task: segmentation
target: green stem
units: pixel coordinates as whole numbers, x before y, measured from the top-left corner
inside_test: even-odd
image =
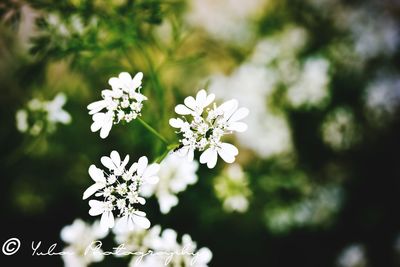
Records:
[[[166,149],[163,154],[158,157],[157,158],[155,162],[158,163],[159,163],[169,154],[170,150],[168,149]]]
[[[166,139],[165,137],[164,137],[160,134],[152,127],[140,118],[137,118],[138,121],[148,130],[152,133],[158,138],[166,145],[167,145],[168,147],[169,143]]]

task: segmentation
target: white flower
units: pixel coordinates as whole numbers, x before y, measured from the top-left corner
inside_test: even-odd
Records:
[[[47,116],[47,120],[50,122],[57,123],[57,122],[65,124],[69,124],[71,121],[71,117],[69,113],[62,109],[62,108],[65,104],[67,99],[66,98],[65,94],[61,93],[58,93],[53,100],[49,102],[45,102],[45,108],[48,112]]]
[[[92,216],[96,216],[101,215],[101,226],[108,228],[112,228],[115,224],[115,216],[123,218],[120,221],[126,223],[132,230],[135,224],[143,228],[150,228],[150,223],[145,213],[138,210],[139,205],[143,205],[147,202],[141,195],[141,186],[148,183],[157,183],[159,179],[157,175],[159,168],[159,164],[148,164],[148,160],[145,156],[141,157],[137,163],[133,163],[128,170],[126,169],[129,159],[128,154],[122,161],[118,151],[112,151],[109,157],[105,156],[101,158],[101,163],[108,169],[108,173],[92,164],[89,169],[89,174],[95,183],[86,190],[83,195],[83,199],[87,199],[94,194],[97,197],[102,197],[103,201],[97,200],[90,200],[89,203],[90,208],[89,213]]]
[[[93,123],[91,126],[91,131],[94,132],[100,130],[100,137],[105,138],[108,136],[113,124],[117,124],[122,121],[129,122],[141,115],[142,102],[148,98],[140,93],[143,75],[142,71],[138,73],[132,78],[128,72],[121,72],[118,77],[113,77],[109,79],[109,84],[112,88],[112,90],[106,89],[102,91],[102,96],[103,100],[96,101],[88,105],[89,114],[92,115]]]
[[[171,153],[160,163],[160,169],[158,173],[160,180],[157,184],[145,184],[142,189],[142,194],[147,197],[155,195],[158,201],[160,207],[160,211],[164,214],[169,213],[170,209],[178,204],[179,201],[177,195],[180,192],[184,191],[188,185],[193,184],[197,182],[197,177],[196,172],[198,168],[198,164],[197,161],[189,161],[185,158],[183,158]]]
[[[100,250],[89,253],[85,253],[87,248],[92,242],[102,238],[106,237],[108,233],[108,229],[102,228],[97,220],[91,226],[80,219],[76,219],[72,225],[65,226],[61,231],[61,239],[68,245],[63,250],[64,254],[62,258],[66,267],[84,267],[88,266],[91,262],[101,262],[104,258],[101,248]]]
[[[177,114],[182,115],[182,118],[172,118],[169,122],[172,127],[179,129],[178,133],[182,135],[181,144],[177,151],[181,155],[186,155],[189,160],[193,160],[195,150],[204,151],[200,158],[200,163],[204,164],[206,163],[209,168],[213,168],[217,162],[218,154],[226,163],[231,163],[235,161],[235,157],[239,154],[236,147],[230,144],[222,142],[221,139],[224,135],[234,132],[242,132],[247,129],[247,125],[239,121],[247,116],[249,112],[247,108],[238,108],[238,101],[233,99],[218,106],[214,103],[213,108],[206,108],[216,99],[214,94],[207,95],[206,90],[200,90],[194,98],[190,96],[184,100],[185,105],[181,104],[176,106],[175,111]]]
[[[323,58],[311,58],[307,59],[301,72],[296,80],[289,87],[287,93],[287,98],[292,106],[297,108],[303,106],[319,106],[325,102],[329,96],[328,86],[330,81],[329,73],[329,69],[330,63],[327,59]]]
[[[55,131],[58,123],[68,124],[72,121],[70,114],[62,109],[66,102],[66,96],[62,93],[58,93],[53,100],[49,101],[45,101],[35,98],[31,99],[27,104],[25,109],[21,109],[17,111],[16,116],[16,125],[18,130],[23,133],[27,132],[31,135],[36,136],[44,132],[51,133]]]
[[[16,118],[17,130],[23,133],[27,131],[29,127],[28,120],[28,113],[26,110],[22,109],[19,109],[16,114]]]

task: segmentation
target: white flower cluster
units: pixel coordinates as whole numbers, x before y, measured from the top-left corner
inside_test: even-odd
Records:
[[[147,230],[137,229],[133,231],[129,231],[124,224],[117,223],[117,226],[112,230],[115,234],[115,241],[120,244],[124,244],[124,249],[121,249],[121,254],[132,250],[143,253],[144,257],[137,255],[132,257],[129,266],[132,267],[164,267],[162,266],[179,267],[191,266],[196,267],[206,267],[212,257],[211,251],[205,247],[197,249],[197,245],[187,233],[182,236],[182,241],[180,244],[177,240],[178,235],[176,231],[172,229],[166,229],[162,231],[160,226],[156,225]],[[152,250],[151,254],[147,253]]]
[[[89,214],[93,216],[102,215],[100,223],[103,227],[114,228],[114,212],[118,212],[117,216],[122,218],[123,222],[131,229],[136,225],[145,228],[150,228],[150,221],[146,218],[146,214],[138,209],[139,205],[144,205],[146,201],[140,196],[142,183],[157,183],[159,179],[156,175],[159,169],[159,165],[155,163],[148,165],[148,159],[144,156],[139,159],[137,163],[133,163],[128,170],[126,169],[129,159],[129,154],[122,161],[117,151],[112,151],[109,157],[105,156],[101,158],[102,164],[108,169],[108,173],[92,164],[89,169],[89,174],[95,183],[86,190],[83,195],[84,200],[95,194],[96,197],[100,197],[104,200],[89,200],[90,207]]]
[[[104,256],[100,248],[97,252],[89,253],[85,253],[86,249],[92,242],[102,238],[106,237],[108,233],[108,229],[101,227],[99,221],[95,221],[91,226],[80,219],[76,219],[73,224],[65,226],[61,231],[61,238],[64,242],[68,244],[63,250],[62,258],[66,267],[85,267],[94,262],[99,262],[103,260]]]
[[[71,115],[62,108],[66,102],[66,96],[62,93],[58,93],[53,100],[49,101],[43,101],[39,99],[35,98],[30,100],[27,104],[26,109],[19,109],[16,113],[16,126],[19,131],[23,133],[27,133],[33,136],[36,136],[44,132],[51,133],[55,131],[57,123],[68,124],[71,122]]]
[[[169,213],[172,207],[176,206],[179,202],[177,194],[185,190],[188,185],[196,183],[198,178],[196,174],[198,167],[198,161],[188,161],[187,158],[179,157],[178,155],[171,153],[160,163],[160,169],[158,173],[158,176],[160,180],[157,184],[144,184],[142,188],[142,196],[148,197],[155,195],[158,201],[160,207],[160,211],[164,214]]]
[[[225,135],[230,134],[235,131],[240,132],[244,132],[247,128],[246,124],[239,121],[247,116],[250,111],[246,108],[238,108],[238,101],[234,99],[225,102],[219,106],[214,103],[213,108],[206,108],[215,100],[215,94],[207,94],[205,90],[201,90],[197,93],[196,98],[190,96],[184,99],[184,105],[180,104],[175,107],[175,112],[183,117],[181,118],[172,118],[169,122],[172,127],[179,129],[178,133],[182,136],[178,150],[180,155],[187,155],[189,160],[193,160],[195,150],[202,151],[200,158],[200,163],[207,164],[208,168],[214,168],[217,162],[218,154],[226,163],[233,163],[238,153],[238,149],[233,145],[222,141],[221,138]]]
[[[92,115],[93,123],[91,126],[91,131],[95,132],[100,130],[100,137],[105,138],[108,136],[113,124],[117,124],[122,121],[129,122],[141,115],[142,102],[148,98],[140,93],[142,83],[143,73],[139,72],[132,78],[130,74],[126,72],[120,73],[118,78],[114,77],[110,78],[108,82],[112,89],[113,90],[106,89],[102,91],[102,96],[103,100],[97,101],[92,103],[87,106],[90,115]]]

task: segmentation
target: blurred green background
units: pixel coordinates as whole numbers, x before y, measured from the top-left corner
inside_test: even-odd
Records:
[[[83,191],[92,183],[86,169],[114,149],[136,160],[143,154],[154,160],[162,151],[162,145],[137,122],[115,126],[106,140],[90,132],[91,119],[85,106],[99,98],[109,79],[123,71],[144,73],[142,92],[149,98],[142,111],[142,118],[170,140],[177,140],[173,131],[167,120],[174,116],[173,107],[203,87],[214,93],[220,101],[236,98],[241,105],[250,109],[247,132],[231,138],[241,151],[233,168],[220,161],[215,169],[198,168],[198,182],[179,194],[179,203],[168,215],[161,214],[156,199],[149,199],[146,210],[152,223],[175,229],[180,234],[189,233],[200,246],[207,246],[214,253],[210,266],[377,266],[400,266],[400,166],[399,161],[400,137],[400,53],[400,2],[396,0],[343,1],[337,0],[189,0],[185,1],[131,0],[69,0],[61,1],[39,0],[3,0],[0,4],[0,96],[1,243],[13,236],[22,240],[24,252],[6,259],[41,266],[64,266],[60,257],[30,257],[30,241],[39,240],[46,244],[60,243],[60,230],[78,217],[91,223],[87,202],[81,200]],[[55,129],[44,128],[35,135],[17,130],[16,113],[32,99],[52,100],[58,93],[64,93],[67,99],[64,108],[73,118],[69,124],[57,124]],[[108,259],[92,266],[127,266],[125,259]]]

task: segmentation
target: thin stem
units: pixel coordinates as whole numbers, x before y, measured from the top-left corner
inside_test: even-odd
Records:
[[[166,145],[167,145],[168,147],[169,143],[166,139],[165,137],[164,137],[160,134],[152,127],[140,118],[137,118],[138,121],[148,130],[152,133],[158,138]]]
[[[170,152],[169,148],[168,150],[167,148],[162,155],[161,155],[156,159],[156,163],[161,163],[161,162]]]

